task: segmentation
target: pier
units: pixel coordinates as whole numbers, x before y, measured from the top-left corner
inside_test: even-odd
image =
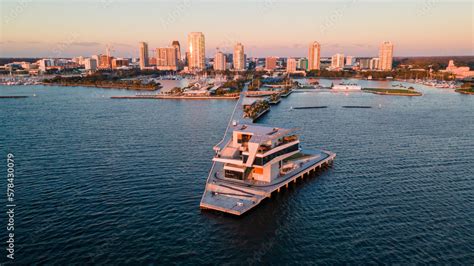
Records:
[[[299,139],[297,135],[291,135],[294,129],[275,128],[253,124],[254,119],[244,117],[244,111],[243,104],[248,85],[246,84],[235,106],[222,140],[213,147],[216,155],[213,159],[213,163],[206,182],[205,190],[202,196],[200,204],[201,209],[213,210],[239,216],[247,212],[258,205],[265,199],[299,181],[313,176],[321,170],[332,165],[337,154],[323,150],[300,150],[299,145]]]
[[[15,99],[28,98],[28,96],[0,96],[0,99]]]
[[[312,155],[316,155],[316,159],[306,162],[297,172],[293,172],[273,183],[265,184],[256,182],[252,184],[237,181],[225,180],[219,176],[215,170],[211,171],[212,176],[206,186],[206,190],[201,200],[200,209],[206,209],[215,210],[234,215],[240,216],[256,206],[267,198],[271,198],[272,194],[281,192],[283,188],[287,188],[292,184],[296,184],[300,181],[314,176],[323,169],[331,166],[337,154],[326,151],[320,150],[315,152],[311,151]],[[223,167],[220,163],[217,167]],[[307,153],[310,151],[302,151]]]

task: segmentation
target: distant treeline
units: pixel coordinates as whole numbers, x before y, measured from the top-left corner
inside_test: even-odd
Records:
[[[46,84],[68,86],[85,86],[90,87],[113,88],[119,88],[135,90],[155,90],[159,88],[160,84],[152,81],[145,83],[141,79],[126,80],[122,80],[121,77],[116,76],[96,75],[87,76],[83,77],[79,76],[69,77],[56,76],[56,77],[49,79],[45,79],[42,81]]]
[[[431,66],[435,71],[446,68],[448,64],[449,60],[454,60],[455,66],[468,66],[472,69],[474,69],[474,56],[428,56],[426,57],[398,57],[394,58],[394,67],[398,67],[400,65],[411,65],[415,68],[420,68],[427,69]]]
[[[42,58],[0,58],[0,65],[3,65],[8,64],[14,62],[24,62],[22,61],[33,63],[41,59]]]

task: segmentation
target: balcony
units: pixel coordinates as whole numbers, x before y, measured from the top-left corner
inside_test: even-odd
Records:
[[[258,153],[263,154],[269,151],[278,147],[298,140],[299,139],[297,135],[289,135],[291,136],[286,136],[279,140],[276,144],[276,145],[272,147],[271,145],[263,145],[265,144],[260,145],[259,150],[258,148]]]

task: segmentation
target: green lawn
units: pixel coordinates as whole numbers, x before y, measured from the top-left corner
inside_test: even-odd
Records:
[[[402,89],[394,89],[376,88],[365,88],[362,90],[370,92],[377,92],[391,94],[411,94],[416,95],[420,94],[420,93],[414,90]]]

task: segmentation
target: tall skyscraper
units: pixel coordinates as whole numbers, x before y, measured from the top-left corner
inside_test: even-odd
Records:
[[[190,70],[196,70],[200,71],[205,69],[205,40],[203,32],[192,32],[188,34],[188,45],[187,50],[189,54],[188,61],[188,66]]]
[[[172,48],[173,46],[176,50],[177,60],[180,61],[182,60],[181,56],[181,52],[180,45],[179,41],[176,40],[172,42]]]
[[[156,48],[156,63],[157,69],[162,70],[177,70],[178,63],[177,52],[176,47],[164,47],[160,48]]]
[[[378,69],[383,70],[390,70],[392,69],[393,55],[393,45],[390,41],[385,41],[381,43],[379,53],[379,65]]]
[[[148,44],[145,42],[140,42],[139,45],[139,59],[140,69],[144,69],[149,66],[149,61],[148,48]]]
[[[225,71],[226,69],[226,58],[225,54],[224,54],[220,51],[218,51],[215,56],[214,61],[214,70],[219,71]]]
[[[296,72],[297,64],[296,59],[292,58],[288,58],[287,61],[287,73],[292,73]]]
[[[237,43],[234,48],[234,52],[233,59],[234,70],[238,71],[242,71],[245,70],[245,60],[244,47],[241,43]]]
[[[317,41],[310,43],[309,47],[308,66],[308,70],[319,70],[320,68],[320,45]]]
[[[342,69],[344,66],[344,54],[336,54],[332,56],[331,63],[331,68],[336,69]]]

